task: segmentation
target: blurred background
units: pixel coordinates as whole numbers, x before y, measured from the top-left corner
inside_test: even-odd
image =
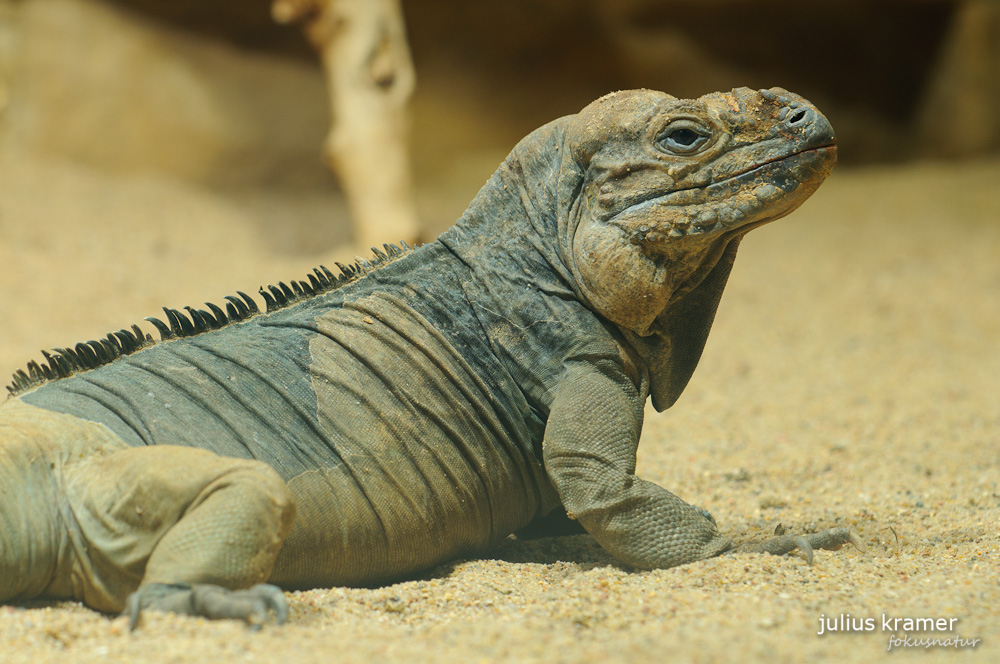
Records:
[[[203,300],[259,280],[295,277],[315,262],[358,254],[348,200],[324,159],[324,138],[330,129],[331,99],[321,62],[323,36],[307,38],[310,20],[347,0],[280,0],[287,24],[278,24],[272,0],[0,0],[0,258],[5,288],[0,310],[8,318],[0,365],[46,344],[66,343],[66,332],[49,338],[24,321],[46,306],[51,329],[101,334],[100,325],[82,323],[87,311],[102,310],[101,320],[130,320],[160,304]],[[404,0],[400,6],[417,83],[403,119],[414,186],[413,207],[425,241],[449,226],[518,139],[549,120],[575,111],[610,90],[646,86],[686,98],[737,86],[784,87],[810,98],[829,116],[839,135],[842,171],[873,168],[871,177],[911,164],[994,163],[1000,142],[1000,3],[989,0],[511,0]]]
[[[788,0],[413,0],[401,3],[418,82],[410,107],[411,149],[420,217],[434,236],[460,214],[467,200],[518,138],[551,119],[575,111],[609,90],[646,86],[686,98],[737,86],[789,88],[811,99],[830,116],[839,135],[843,165],[931,158],[964,159],[1000,149],[1000,6],[991,0],[843,0],[807,3]],[[280,217],[284,231],[273,238],[277,251],[337,245],[349,231],[343,209],[325,200],[338,190],[319,157],[330,114],[318,56],[296,25],[279,25],[272,17],[270,0],[5,0],[0,3],[0,146],[63,159],[111,173],[162,173],[244,199],[257,197],[262,189],[292,195],[308,207]],[[273,227],[275,210],[265,209],[257,224]]]

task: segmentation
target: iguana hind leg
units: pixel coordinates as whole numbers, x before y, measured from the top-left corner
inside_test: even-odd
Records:
[[[0,602],[38,597],[81,600],[94,609],[116,613],[126,607],[126,598],[140,588],[138,608],[171,608],[165,593],[142,590],[152,586],[212,585],[219,588],[200,592],[195,609],[214,617],[238,617],[254,622],[263,610],[274,609],[280,620],[285,610],[278,589],[242,591],[269,579],[279,548],[293,525],[295,510],[290,490],[273,469],[259,461],[222,457],[201,449],[178,446],[130,447],[107,427],[74,416],[41,409],[12,398],[0,408]]]
[[[146,610],[164,611],[190,615],[197,615],[213,619],[241,619],[257,629],[266,620],[269,612],[273,612],[279,625],[287,621],[288,607],[283,591],[275,585],[259,584],[244,590],[233,590],[210,584],[170,584],[150,583],[142,586],[127,599],[124,613],[129,616],[130,628],[134,630],[138,625],[142,612]]]
[[[295,511],[290,491],[274,470],[260,461],[221,457],[201,449],[177,446],[158,446],[125,449],[77,466],[67,473],[67,494],[76,505],[76,519],[92,553],[88,556],[94,581],[104,581],[105,599],[116,611],[124,608],[126,595],[137,589],[112,580],[142,578],[131,605],[134,622],[142,608],[257,621],[268,608],[274,608],[280,619],[287,609],[276,587],[252,592],[242,590],[268,580],[281,545],[291,528]]]

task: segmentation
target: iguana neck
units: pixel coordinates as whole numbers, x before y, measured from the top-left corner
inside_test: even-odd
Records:
[[[556,120],[540,128],[519,142],[478,193],[455,226],[440,236],[438,240],[475,272],[489,282],[491,273],[502,275],[505,281],[530,283],[543,290],[555,289],[577,298],[582,298],[566,259],[562,210],[568,208],[579,189],[582,177],[565,145],[568,117]]]
[[[587,175],[583,166],[575,161],[568,143],[568,132],[574,116],[566,116],[543,126],[518,143],[478,193],[456,225],[440,236],[439,241],[489,284],[492,275],[503,275],[496,282],[522,282],[541,291],[575,299],[594,310],[592,297],[577,265],[577,252],[574,248],[585,202],[582,195]],[[745,231],[730,234],[722,241],[688,244],[682,261],[666,256],[657,257],[659,268],[649,278],[659,291],[664,303],[663,310],[698,287],[715,268],[731,241],[738,241]]]

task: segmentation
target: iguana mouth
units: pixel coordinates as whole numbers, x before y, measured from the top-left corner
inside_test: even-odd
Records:
[[[786,161],[786,160],[814,153],[818,155],[825,154],[830,148],[834,149],[838,146],[835,141],[824,145],[791,153],[792,154],[777,157],[770,159],[737,172],[719,180],[713,182],[710,184],[718,184],[764,168],[769,165]],[[704,185],[700,187],[690,187],[693,188],[703,188],[712,185]]]
[[[821,163],[832,150],[836,150],[836,141],[826,144],[770,159],[706,184],[679,189],[632,204],[608,220],[612,224],[628,229],[644,242],[656,243],[671,239],[737,230],[744,231],[762,224],[768,220],[754,220],[747,222],[750,215],[783,195],[791,194],[805,179],[795,176],[798,164]],[[743,186],[759,177],[759,183]],[[661,218],[650,219],[651,213]]]

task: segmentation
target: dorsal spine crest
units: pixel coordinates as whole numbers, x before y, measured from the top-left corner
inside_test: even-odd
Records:
[[[104,339],[81,342],[70,348],[55,348],[51,353],[43,350],[44,363],[30,360],[25,369],[16,370],[7,389],[9,396],[16,396],[39,385],[103,366],[125,356],[164,341],[189,337],[244,321],[262,313],[255,300],[243,291],[237,291],[238,296],[226,295],[226,309],[206,301],[207,310],[184,306],[185,312],[163,306],[166,322],[155,317],[146,318],[160,334],[159,341],[144,332],[136,325],[107,334]],[[269,314],[299,302],[337,289],[412,252],[412,248],[404,242],[400,246],[385,244],[382,250],[372,247],[373,256],[371,260],[357,259],[353,265],[336,264],[342,273],[338,276],[321,264],[308,275],[308,280],[292,281],[290,286],[283,282],[258,289],[266,305],[264,313]]]

